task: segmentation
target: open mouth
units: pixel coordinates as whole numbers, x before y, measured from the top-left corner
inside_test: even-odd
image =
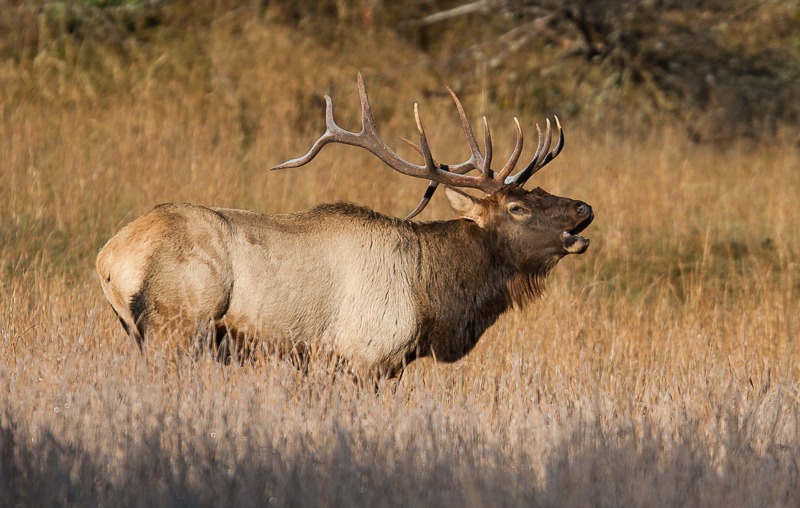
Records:
[[[590,225],[594,218],[594,214],[592,213],[573,228],[562,233],[565,249],[568,253],[577,254],[582,254],[587,250],[590,243],[588,239],[578,234]]]

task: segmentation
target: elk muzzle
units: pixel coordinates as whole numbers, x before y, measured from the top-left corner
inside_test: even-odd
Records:
[[[578,202],[575,208],[575,212],[579,221],[577,225],[571,229],[563,232],[562,237],[564,241],[564,247],[568,254],[582,254],[589,248],[590,241],[579,234],[590,225],[594,218],[594,215],[591,206],[583,202]]]

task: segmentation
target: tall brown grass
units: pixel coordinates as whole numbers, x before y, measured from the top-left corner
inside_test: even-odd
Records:
[[[420,89],[440,87],[415,54],[387,47],[341,55],[271,25],[245,24],[245,31],[227,31],[224,18],[207,34],[196,62],[181,44],[141,52],[140,62],[124,67],[114,55],[96,62],[103,74],[82,73],[81,47],[57,56],[43,51],[31,62],[0,63],[0,339],[0,504],[137,506],[268,505],[797,506],[800,502],[800,267],[798,255],[800,154],[790,143],[741,141],[726,147],[694,145],[673,125],[644,125],[635,140],[586,130],[564,118],[568,148],[536,181],[547,190],[591,202],[598,218],[587,232],[594,242],[585,256],[564,259],[551,276],[549,293],[529,309],[507,314],[463,361],[448,365],[425,360],[411,364],[400,381],[386,380],[376,389],[359,386],[323,358],[303,370],[267,354],[248,364],[227,366],[204,357],[196,359],[160,343],[141,356],[118,325],[92,273],[95,253],[113,231],[161,201],[184,201],[249,208],[268,213],[298,210],[320,202],[346,198],[398,216],[412,208],[425,183],[401,178],[352,147],[328,147],[309,168],[273,174],[267,167],[304,151],[323,128],[322,93],[333,94],[342,125],[357,124],[356,68],[363,70],[382,131],[388,140],[413,133],[411,103],[419,100],[437,158],[457,160],[465,151],[455,115],[445,96],[420,97]],[[490,116],[500,159],[512,149],[512,114],[471,97],[467,109]],[[451,217],[443,200],[436,199],[423,218]],[[520,118],[528,133],[539,118]]]

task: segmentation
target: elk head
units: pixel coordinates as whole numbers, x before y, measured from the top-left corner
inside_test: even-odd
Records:
[[[589,240],[578,234],[593,221],[593,213],[590,206],[583,202],[551,195],[540,188],[529,191],[510,185],[484,198],[477,198],[448,186],[445,191],[453,209],[462,217],[473,221],[484,230],[492,232],[498,244],[505,244],[503,251],[508,253],[508,259],[515,260],[518,269],[523,272],[540,271],[534,267],[550,267],[566,254],[581,254],[589,247]]]
[[[339,127],[334,120],[332,99],[326,95],[326,131],[313,145],[307,154],[285,162],[271,169],[297,168],[311,161],[327,143],[347,144],[364,148],[395,170],[405,175],[429,180],[429,185],[417,207],[405,219],[410,220],[426,207],[439,184],[445,184],[447,197],[456,213],[493,235],[509,249],[510,258],[516,260],[519,270],[533,263],[551,266],[566,254],[581,254],[588,248],[589,240],[579,235],[594,219],[592,208],[586,203],[550,194],[538,187],[531,191],[522,188],[531,176],[555,158],[564,147],[564,134],[557,116],[558,141],[551,152],[552,134],[551,125],[548,118],[544,135],[537,124],[538,147],[530,163],[523,169],[512,175],[523,149],[523,134],[518,119],[514,118],[517,134],[515,147],[505,165],[499,170],[492,169],[492,142],[490,130],[485,116],[483,122],[485,152],[481,151],[470,123],[460,101],[454,92],[448,88],[457,108],[471,154],[467,160],[456,164],[444,164],[434,160],[420,117],[418,105],[414,103],[414,113],[419,136],[419,144],[400,138],[423,157],[425,164],[419,165],[402,159],[384,142],[377,130],[361,74],[358,73],[358,86],[362,112],[362,128],[360,132],[350,132]],[[457,188],[472,188],[485,192],[486,198],[473,197]]]

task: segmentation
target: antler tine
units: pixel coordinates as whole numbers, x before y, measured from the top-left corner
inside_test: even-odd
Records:
[[[473,162],[476,168],[482,161],[483,157],[477,143],[474,132],[461,102],[455,93],[450,87],[446,87],[452,98],[456,106],[467,140],[468,144],[473,156],[468,162]]]
[[[335,133],[342,131],[334,121],[332,99],[326,94],[324,98],[326,102],[326,132],[314,143],[309,151],[304,155],[284,162],[271,168],[273,170],[299,167],[311,161],[320,151],[325,145],[335,140]]]
[[[373,133],[379,137],[369,101],[361,73],[358,71],[357,76],[358,89],[362,112],[362,128],[361,133],[365,133],[368,132]]]
[[[536,163],[538,160],[544,146],[544,137],[540,127],[537,122],[536,126],[538,137],[538,142],[537,149],[530,163],[523,170],[513,177],[514,181],[513,183],[520,179],[524,179],[527,180],[531,175]],[[508,181],[505,183],[509,183]]]
[[[399,139],[409,146],[411,148],[415,150],[418,154],[423,155],[422,151],[418,145],[417,145],[412,141],[407,138],[403,137],[399,137]]]
[[[557,143],[553,150],[547,154],[540,165],[540,168],[546,165],[558,155],[562,150],[565,142],[562,128],[559,120],[557,116],[554,116],[555,120],[559,133],[559,135]]]
[[[422,198],[415,209],[406,216],[403,220],[410,220],[417,216],[429,203],[431,199],[438,187],[439,183],[434,181],[430,181],[424,193]]]
[[[431,180],[428,185],[420,201],[417,205],[414,210],[404,217],[404,220],[411,220],[425,209],[438,188],[439,183]],[[424,153],[421,147],[416,144],[412,141],[404,137],[398,138],[419,154],[424,157]],[[447,166],[446,168],[432,160],[433,164],[438,168],[447,170]]]
[[[534,157],[529,165],[526,169],[531,168],[530,173],[527,178],[528,178],[538,170],[544,157],[545,157],[549,149],[552,137],[551,134],[551,128],[549,118],[546,121],[546,127],[543,141],[541,138],[542,133],[537,123],[537,130],[539,133],[540,139],[540,143],[536,153],[535,153]]]
[[[431,180],[428,185],[420,201],[413,211],[404,217],[404,220],[410,220],[414,218],[426,208],[439,185],[439,183]],[[400,140],[407,144],[411,148],[424,157],[425,156],[422,148],[409,139],[400,136]],[[437,163],[432,159],[433,164],[438,168],[446,170],[449,169],[447,167]]]
[[[483,121],[485,144],[485,154],[483,164],[479,169],[485,179],[491,179],[492,175],[492,171],[490,167],[493,155],[493,150],[490,129],[485,115],[482,119]]]
[[[496,178],[501,181],[505,182],[506,178],[516,166],[522,151],[523,145],[523,133],[518,119],[514,116],[514,120],[517,131],[517,139],[515,147],[505,166],[500,170]]]
[[[554,149],[549,151],[552,140],[552,133],[549,119],[547,120],[544,141],[541,137],[541,131],[537,125],[540,137],[540,144],[532,160],[525,169],[516,174],[505,179],[505,184],[521,186],[525,184],[530,177],[552,160],[560,153],[564,145],[564,137],[560,122],[557,117],[555,119],[559,132],[559,139]]]
[[[552,141],[552,136],[551,123],[548,117],[546,120],[546,125],[544,145],[544,151],[537,162],[537,170],[541,168],[543,162],[549,152]]]
[[[415,119],[418,130],[420,142],[420,150],[424,158],[426,167],[431,171],[435,171],[436,167],[435,167],[430,149],[424,129],[420,117],[417,102],[414,105],[414,111]]]

